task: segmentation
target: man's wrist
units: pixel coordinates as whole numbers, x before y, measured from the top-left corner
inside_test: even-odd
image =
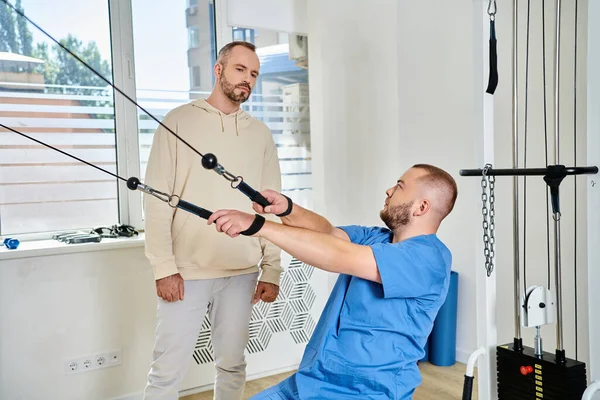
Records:
[[[277,269],[265,267],[262,268],[262,273],[259,279],[259,282],[269,283],[277,286],[278,288],[280,285],[281,272]]]
[[[288,208],[282,213],[275,215],[278,217],[283,217],[287,216],[292,212],[293,206],[293,201],[287,196],[282,194],[287,200],[288,204]]]
[[[259,232],[262,228],[265,222],[266,221],[264,217],[256,213],[254,221],[252,223],[249,228],[244,231],[240,232],[241,235],[250,236],[252,236]]]
[[[267,238],[279,224],[275,222],[266,219],[263,225],[259,231],[257,232],[257,236],[265,238]]]

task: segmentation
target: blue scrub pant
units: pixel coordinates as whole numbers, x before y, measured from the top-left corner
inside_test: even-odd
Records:
[[[295,374],[278,384],[257,394],[248,400],[294,400],[299,399],[299,396],[297,390],[295,390],[295,382],[293,381]]]

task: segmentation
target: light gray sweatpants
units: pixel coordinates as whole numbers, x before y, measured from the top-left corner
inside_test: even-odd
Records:
[[[215,392],[214,400],[242,400],[246,374],[246,362],[244,352],[249,336],[249,322],[251,317],[252,301],[259,273],[254,273],[233,277],[205,280],[192,280],[184,282],[184,300],[170,303],[158,298],[156,326],[156,338],[152,362],[144,395],[144,400],[178,400],[179,384],[186,374],[209,302],[210,304],[211,333],[216,369]]]

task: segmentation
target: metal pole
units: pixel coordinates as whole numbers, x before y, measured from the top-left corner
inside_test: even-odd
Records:
[[[554,213],[555,254],[555,275],[557,296],[556,301],[557,318],[556,329],[557,351],[563,351],[562,307],[561,257],[560,244],[560,211]],[[560,32],[561,0],[556,0],[556,41],[555,64],[555,147],[554,151],[555,157],[555,165],[559,165],[559,138],[559,111],[560,57]]]
[[[557,319],[556,329],[557,335],[557,350],[562,351],[563,349],[563,340],[562,317],[562,295],[561,272],[561,260],[560,237],[560,211],[554,215],[555,225],[554,223],[555,245],[556,284],[557,297],[556,301]]]
[[[550,168],[528,168],[504,169],[490,168],[486,173],[487,176],[546,176],[554,171]],[[564,167],[564,171],[565,175],[597,174],[599,170],[597,166],[587,166],[585,167]],[[464,169],[459,171],[460,176],[467,176],[482,177],[483,169]]]
[[[519,248],[519,197],[518,176],[513,176],[513,190],[514,194],[513,199],[513,245],[514,267],[514,298],[515,296],[514,311],[515,342],[521,339],[520,314],[521,310],[520,299],[520,262],[519,257],[520,253]],[[517,34],[518,28],[518,0],[513,0],[513,33],[512,70],[513,84],[512,93],[513,97],[512,112],[512,138],[513,152],[512,154],[513,168],[518,168],[518,80],[517,76],[518,70],[518,38]]]

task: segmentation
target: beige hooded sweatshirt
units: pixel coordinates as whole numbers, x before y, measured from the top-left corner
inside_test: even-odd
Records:
[[[264,239],[242,236],[231,238],[225,234],[217,232],[214,225],[208,225],[206,220],[178,208],[174,208],[150,195],[144,194],[145,216],[145,249],[157,279],[179,273],[185,279],[211,279],[251,273],[262,270],[260,281],[278,284],[282,269],[280,263],[280,249]],[[246,183],[258,191],[266,189],[281,191],[281,178],[277,150],[268,127],[241,109],[229,115],[222,113],[201,98],[176,108],[167,114],[162,122],[202,154],[213,153],[220,164],[232,174],[241,175]],[[254,214],[251,200],[239,190],[233,189],[228,181],[214,171],[202,168],[202,158],[160,125],[155,133],[149,157],[144,183],[159,191],[176,195],[184,200],[213,212],[219,209],[234,209]]]

